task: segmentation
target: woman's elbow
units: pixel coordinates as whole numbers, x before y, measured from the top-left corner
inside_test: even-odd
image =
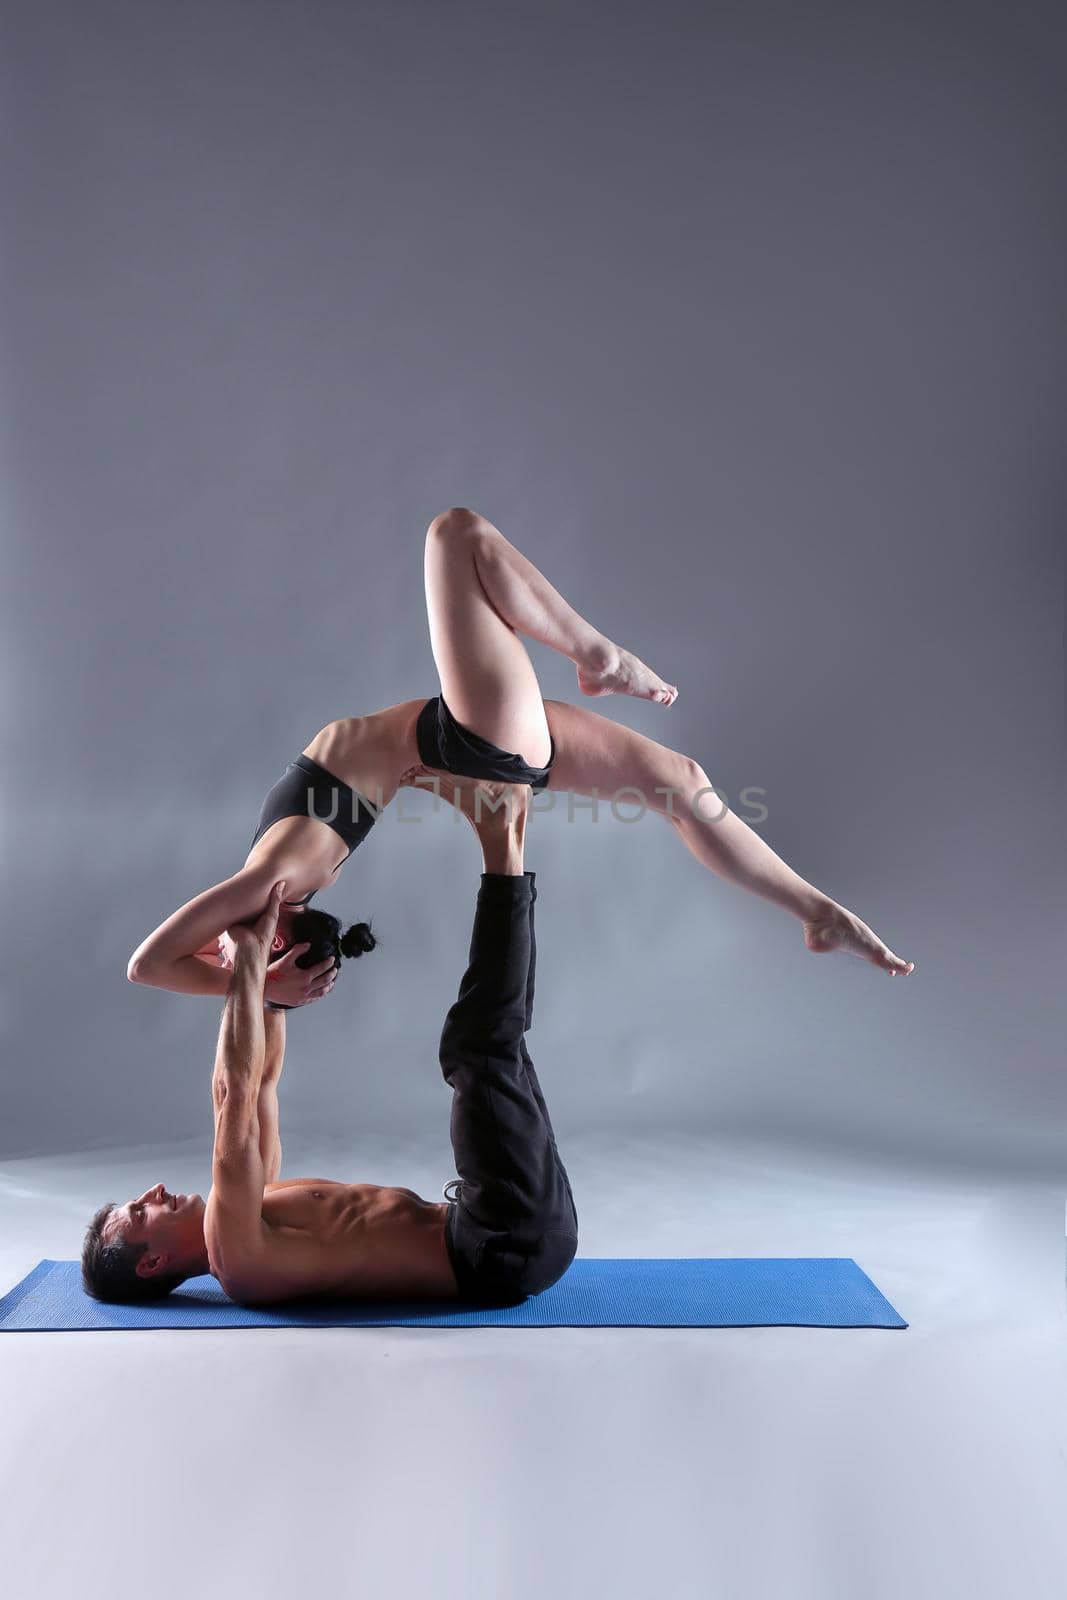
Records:
[[[129,961],[126,971],[127,981],[140,984],[150,984],[152,980],[150,976],[150,966],[139,952],[135,952]]]

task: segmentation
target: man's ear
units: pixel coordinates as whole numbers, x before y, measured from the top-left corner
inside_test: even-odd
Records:
[[[135,1268],[137,1275],[146,1278],[157,1275],[164,1270],[168,1259],[165,1254],[150,1254],[146,1251],[138,1261]]]

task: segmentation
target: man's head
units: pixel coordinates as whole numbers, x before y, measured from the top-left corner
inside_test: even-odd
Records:
[[[201,1195],[172,1194],[160,1183],[120,1206],[110,1202],[97,1212],[89,1226],[82,1249],[82,1277],[85,1290],[95,1298],[108,1301],[140,1301],[164,1296],[190,1275],[209,1271],[204,1238],[205,1203]]]

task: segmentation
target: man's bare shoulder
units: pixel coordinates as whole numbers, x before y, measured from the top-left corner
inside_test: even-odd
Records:
[[[338,1248],[359,1187],[324,1178],[298,1177],[264,1184],[259,1210],[253,1218],[228,1205],[217,1187],[210,1192],[205,1209],[204,1230],[210,1268],[229,1296],[243,1304],[264,1304],[329,1288],[341,1259]]]

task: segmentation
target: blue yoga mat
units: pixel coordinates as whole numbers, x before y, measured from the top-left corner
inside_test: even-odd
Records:
[[[53,1331],[179,1328],[372,1326],[475,1327],[631,1326],[680,1327],[798,1326],[904,1328],[907,1324],[851,1258],[643,1258],[577,1258],[553,1287],[514,1306],[486,1309],[448,1300],[413,1302],[301,1302],[253,1310],[233,1303],[211,1275],[188,1279],[163,1301],[136,1306],[99,1303],[83,1292],[78,1262],[44,1260],[0,1302],[0,1331]]]

